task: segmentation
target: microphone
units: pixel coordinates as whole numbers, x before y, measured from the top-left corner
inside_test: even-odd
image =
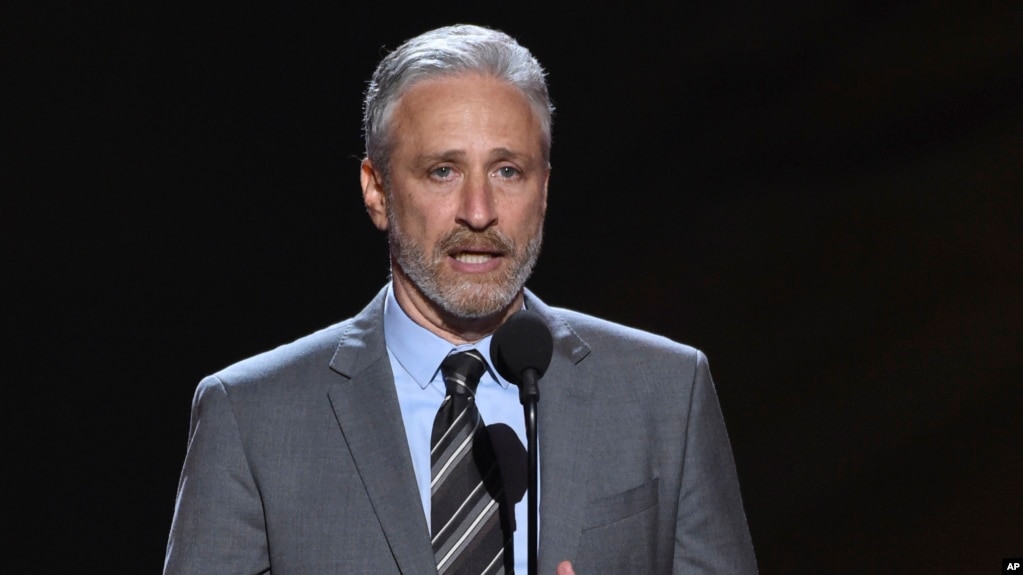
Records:
[[[549,366],[553,353],[553,337],[548,327],[537,313],[527,310],[521,310],[512,314],[495,332],[491,340],[490,349],[491,361],[501,376],[519,387],[520,402],[523,406],[527,441],[528,512],[527,553],[528,575],[537,575],[538,563],[538,481],[537,404],[539,397],[537,381],[543,376]]]
[[[553,339],[550,330],[538,314],[528,310],[520,310],[511,315],[495,332],[491,340],[490,351],[492,363],[502,377],[519,387],[520,391],[520,402],[524,405],[530,400],[535,401],[539,398],[537,381],[543,376],[549,365],[553,354]]]

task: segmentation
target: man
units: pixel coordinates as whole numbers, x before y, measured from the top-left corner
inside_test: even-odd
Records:
[[[328,573],[434,573],[448,568],[430,540],[440,529],[431,519],[431,428],[446,394],[442,365],[457,352],[475,348],[488,363],[490,336],[513,313],[524,308],[539,314],[554,336],[554,356],[543,379],[538,421],[540,454],[539,567],[540,573],[752,573],[757,571],[728,440],[705,358],[696,350],[656,336],[566,310],[551,308],[523,287],[539,254],[547,196],[552,113],[542,68],[525,48],[500,32],[473,26],[454,26],[428,32],[405,43],[381,61],[365,98],[366,157],[361,166],[361,184],[369,217],[389,238],[393,281],[356,317],[226,369],[200,382],[194,401],[189,441],[166,558],[165,573],[313,574]],[[524,442],[524,424],[517,391],[486,365],[474,399],[487,429],[510,429]],[[514,521],[501,520],[513,546],[499,550],[489,572],[526,572],[526,500],[520,493],[500,505],[514,505]],[[509,476],[518,473],[502,461],[498,467]]]

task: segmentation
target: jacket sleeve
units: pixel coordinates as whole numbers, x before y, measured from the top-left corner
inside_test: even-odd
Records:
[[[164,575],[223,574],[252,575],[269,572],[268,549],[262,502],[245,454],[238,425],[227,390],[219,378],[209,376],[199,384],[193,400],[187,452],[179,484],[175,509],[165,558]]]
[[[757,565],[741,499],[736,470],[728,437],[706,357],[699,352],[690,402],[677,521],[673,571],[676,575],[687,574],[756,574]]]

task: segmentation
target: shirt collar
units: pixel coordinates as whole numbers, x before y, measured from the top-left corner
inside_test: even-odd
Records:
[[[503,388],[507,388],[511,384],[498,375],[491,365],[490,356],[490,335],[477,342],[455,346],[416,323],[408,316],[398,303],[394,295],[393,285],[389,283],[384,308],[384,336],[387,349],[419,386],[425,389],[435,378],[439,377],[440,365],[444,358],[451,353],[475,349],[483,355],[487,364],[487,374],[483,375],[483,380],[493,380]]]

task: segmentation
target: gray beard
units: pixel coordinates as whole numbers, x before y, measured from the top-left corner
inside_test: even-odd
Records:
[[[483,232],[472,232],[464,228],[455,229],[438,243],[429,258],[417,244],[407,240],[393,217],[389,214],[389,237],[390,249],[395,261],[401,270],[427,299],[452,316],[462,319],[480,319],[493,316],[507,309],[518,294],[531,274],[539,255],[542,242],[542,226],[526,245],[521,253],[514,241],[496,230],[487,230]],[[451,247],[466,245],[486,246],[501,249],[511,261],[511,265],[498,276],[481,281],[465,276],[452,278],[441,275],[442,263],[447,257]]]

